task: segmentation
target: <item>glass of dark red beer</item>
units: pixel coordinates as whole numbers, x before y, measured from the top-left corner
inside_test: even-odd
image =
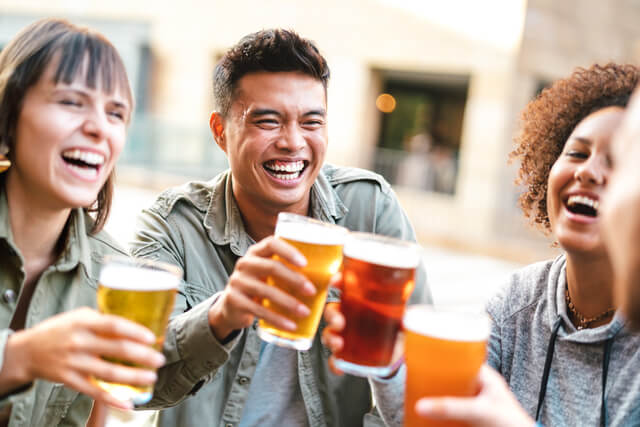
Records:
[[[344,372],[361,376],[387,376],[393,372],[394,350],[401,326],[406,303],[413,290],[415,282],[415,271],[420,261],[420,251],[416,244],[384,236],[367,233],[350,233],[345,240],[343,251],[343,286],[340,309],[346,320],[346,325],[342,332],[344,343],[343,350],[336,354],[335,366]]]

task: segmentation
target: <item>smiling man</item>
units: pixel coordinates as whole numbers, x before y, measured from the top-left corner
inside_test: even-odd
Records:
[[[185,278],[165,341],[166,366],[160,371],[154,399],[148,407],[160,408],[180,404],[161,413],[160,426],[338,426],[379,425],[381,421],[372,405],[370,383],[365,379],[331,374],[327,366],[329,351],[321,344],[319,331],[310,350],[300,352],[261,342],[255,329],[258,317],[289,331],[295,327],[291,321],[310,313],[298,297],[315,293],[312,283],[272,258],[273,254],[300,266],[304,261],[292,247],[273,236],[278,212],[292,212],[357,230],[415,240],[414,233],[391,188],[380,176],[364,170],[323,165],[327,146],[327,87],[330,70],[314,44],[290,31],[270,30],[250,34],[229,50],[214,71],[215,110],[209,122],[216,143],[228,156],[230,168],[208,182],[192,182],[164,192],[150,209],[143,212],[133,247],[133,255],[154,258],[182,266]],[[419,269],[412,301],[424,301],[426,292],[424,269]],[[259,304],[266,297],[291,315],[284,317]],[[266,284],[267,275],[288,284],[288,293]],[[337,301],[337,294],[330,292],[329,300]]]

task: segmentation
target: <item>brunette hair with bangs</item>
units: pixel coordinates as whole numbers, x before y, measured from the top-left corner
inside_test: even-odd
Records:
[[[509,157],[520,161],[516,183],[525,186],[525,191],[519,196],[519,203],[526,217],[539,227],[546,233],[551,231],[547,208],[547,189],[550,170],[562,151],[567,140],[574,129],[585,117],[601,109],[612,106],[626,107],[633,91],[640,81],[640,68],[633,65],[624,65],[609,63],[605,65],[594,64],[588,68],[578,68],[568,77],[554,82],[552,86],[542,91],[537,98],[528,103],[521,115],[519,132],[515,138],[515,146]]]
[[[47,18],[32,23],[15,36],[0,53],[0,153],[8,151],[8,158],[12,159],[11,151],[15,143],[14,138],[15,128],[27,90],[37,83],[48,65],[57,60],[57,66],[54,76],[54,83],[63,82],[69,84],[81,73],[85,74],[85,84],[92,89],[98,89],[110,94],[120,90],[133,108],[133,97],[123,61],[111,43],[103,35],[84,27],[79,27],[61,19]],[[95,221],[90,233],[96,233],[102,229],[108,217],[111,205],[115,172],[112,171],[99,193],[93,206],[83,208],[88,212],[95,214]]]
[[[238,80],[247,74],[255,72],[300,72],[320,81],[326,91],[330,75],[330,71],[326,61],[313,42],[300,36],[293,31],[281,29],[270,29],[256,32],[243,37],[236,45],[230,48],[218,63],[214,70],[213,83],[214,98],[216,111],[225,118],[231,107]]]

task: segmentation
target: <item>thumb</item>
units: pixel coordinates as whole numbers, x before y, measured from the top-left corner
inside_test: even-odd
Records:
[[[464,398],[444,397],[442,398],[423,398],[418,401],[415,406],[416,413],[421,417],[436,420],[449,420],[462,421],[472,423],[478,423],[478,415],[472,402],[472,398]]]

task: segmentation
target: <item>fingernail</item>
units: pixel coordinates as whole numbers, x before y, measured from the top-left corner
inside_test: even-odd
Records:
[[[293,331],[297,328],[297,325],[293,322],[288,320],[284,322],[284,325],[286,329]]]
[[[155,344],[156,340],[156,336],[153,333],[149,332],[145,332],[144,340],[150,344]]]
[[[299,254],[296,254],[294,257],[294,262],[297,266],[302,267],[306,266],[307,265],[307,261],[305,257]]]
[[[147,371],[145,374],[145,381],[147,381],[149,383],[155,383],[157,380],[157,375],[155,372],[151,371]]]
[[[416,402],[415,408],[416,412],[425,414],[431,412],[431,411],[433,407],[432,403],[429,400],[425,399],[421,399]]]
[[[306,280],[303,287],[305,294],[310,295],[315,295],[316,293],[316,289],[311,282],[307,281]]]
[[[159,367],[163,366],[166,362],[166,357],[162,354],[157,354],[155,358],[155,366]]]
[[[297,314],[302,317],[304,317],[308,316],[311,312],[309,308],[305,305],[303,304],[299,304],[297,308]]]

